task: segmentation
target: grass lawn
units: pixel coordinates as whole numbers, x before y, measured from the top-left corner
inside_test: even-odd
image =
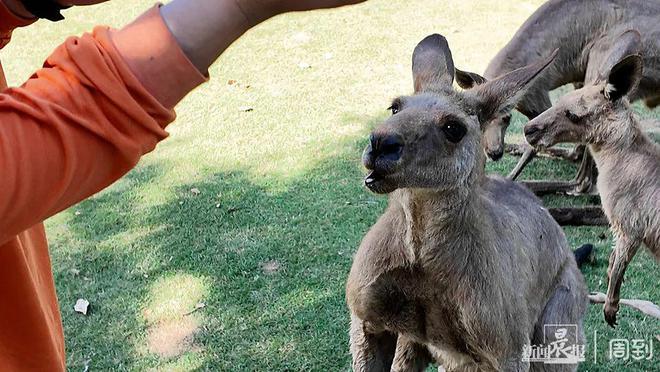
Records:
[[[171,136],[116,185],[47,221],[54,271],[64,322],[69,367],[73,370],[193,370],[346,370],[350,368],[344,286],[353,255],[363,235],[385,207],[386,200],[363,189],[360,156],[370,129],[386,117],[391,97],[411,92],[410,56],[416,43],[429,33],[440,32],[448,38],[457,67],[482,73],[489,60],[542,1],[446,1],[376,0],[349,9],[283,16],[257,27],[229,49],[211,71],[212,81],[186,98],[179,107],[177,122],[169,126]],[[586,322],[589,350],[580,371],[660,371],[660,322],[622,306],[617,330],[605,326],[601,306],[591,305]],[[15,32],[14,40],[1,54],[10,83],[20,84],[67,35],[78,34],[98,24],[122,25],[153,4],[153,0],[116,0],[101,6],[68,10],[66,23],[41,23]],[[590,289],[605,292],[607,259],[614,240],[606,228],[567,228],[566,233],[573,247],[589,241],[597,246],[598,264],[583,270]],[[658,265],[643,251],[630,265],[621,297],[660,300]],[[612,361],[607,358],[608,340],[617,338],[655,340],[655,349],[652,361]],[[576,167],[559,161],[536,161],[525,173],[525,178],[572,177]],[[507,173],[518,159],[506,156],[501,162],[487,164],[491,172]],[[589,198],[548,197],[548,206],[590,203]],[[73,305],[81,296],[92,303],[91,315],[74,314]],[[507,141],[521,141],[522,116],[516,114]],[[239,110],[242,105],[254,108],[249,113]],[[640,109],[641,116],[660,115]],[[598,341],[594,363],[594,332]]]

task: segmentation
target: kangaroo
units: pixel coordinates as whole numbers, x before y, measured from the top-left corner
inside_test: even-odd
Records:
[[[529,122],[524,128],[526,139],[531,145],[542,148],[563,142],[588,144],[599,171],[598,182],[603,208],[616,239],[616,245],[609,259],[607,298],[604,307],[604,318],[610,326],[615,327],[621,286],[626,268],[642,243],[660,260],[660,146],[652,141],[644,132],[629,106],[629,99],[642,79],[643,58],[636,54],[626,55],[625,50],[635,49],[634,46],[615,51],[609,56],[611,68],[605,70],[592,82],[560,98],[553,107]]]
[[[660,1],[654,0],[549,0],[530,16],[507,44],[496,55],[485,70],[484,78],[474,73],[457,70],[456,81],[462,87],[468,89],[485,81],[527,65],[559,48],[559,53],[555,61],[532,85],[517,105],[519,111],[531,119],[551,107],[549,92],[558,87],[571,83],[579,87],[585,81],[590,81],[601,67],[608,50],[612,49],[618,36],[626,30],[635,29],[641,33],[642,39],[641,48],[646,68],[641,82],[635,92],[631,92],[629,100],[644,99],[647,106],[653,108],[660,104],[660,21]],[[484,125],[484,148],[489,157],[494,160],[501,159],[504,149],[504,136],[511,118],[510,111],[499,114]]]
[[[354,371],[422,371],[433,359],[449,371],[483,370],[488,371],[575,371],[577,365],[552,365],[525,361],[522,354],[526,347],[556,340],[557,335],[544,334],[544,324],[573,324],[567,335],[574,343],[583,344],[582,320],[587,306],[586,288],[564,234],[537,197],[523,186],[502,178],[485,176],[480,125],[501,112],[514,106],[517,99],[531,83],[555,58],[554,54],[535,64],[512,72],[469,91],[458,92],[453,89],[454,71],[452,55],[445,38],[435,33],[421,41],[413,52],[414,95],[396,98],[391,105],[392,116],[374,130],[363,156],[364,165],[370,171],[364,181],[367,188],[377,194],[390,194],[387,209],[365,236],[356,254],[346,285],[346,296],[351,315],[350,342]]]

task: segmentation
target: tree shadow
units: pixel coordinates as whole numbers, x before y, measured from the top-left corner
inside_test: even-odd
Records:
[[[167,361],[139,350],[148,332],[144,312],[150,298],[149,287],[158,279],[178,273],[190,274],[210,283],[202,311],[205,320],[194,341],[203,360],[200,368],[217,370],[292,369],[344,369],[348,367],[348,318],[344,300],[344,286],[353,254],[365,232],[382,211],[387,200],[362,190],[359,155],[367,139],[340,144],[346,151],[338,157],[326,160],[298,178],[273,190],[268,183],[240,171],[215,173],[193,183],[178,185],[171,194],[176,196],[145,208],[141,193],[155,184],[163,171],[159,165],[140,166],[115,186],[65,212],[66,232],[51,239],[54,271],[64,320],[69,368],[81,368],[87,363],[98,369],[137,369],[162,366]],[[72,312],[70,306],[81,296],[92,302],[92,313],[86,317]]]

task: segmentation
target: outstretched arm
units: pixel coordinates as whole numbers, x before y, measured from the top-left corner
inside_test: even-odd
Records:
[[[91,34],[69,39],[54,52],[41,69],[21,87],[4,90],[0,95],[0,243],[54,214],[105,188],[135,166],[142,155],[154,149],[155,145],[168,135],[163,128],[174,119],[173,107],[190,91],[206,80],[201,73],[236,39],[253,25],[283,11],[312,9],[359,2],[354,0],[271,1],[265,0],[175,0],[161,8],[154,8],[126,27],[115,31],[101,26]]]
[[[204,72],[228,46],[250,28],[263,21],[281,13],[335,7],[362,2],[362,0],[196,0],[194,8],[184,1],[173,1],[162,8],[163,18],[184,50],[195,66]]]

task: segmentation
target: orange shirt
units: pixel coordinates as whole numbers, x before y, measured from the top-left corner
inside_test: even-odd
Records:
[[[187,59],[162,20],[156,6],[130,25],[117,31],[104,27],[97,27],[93,33],[70,38],[53,52],[42,68],[20,87],[3,89],[0,95],[0,371],[56,371],[65,369],[64,337],[52,274],[43,220],[105,188],[135,166],[142,155],[154,149],[157,143],[168,135],[163,128],[175,118],[172,108],[185,94],[205,80]],[[8,41],[13,29],[31,23],[10,13],[0,0],[0,48]]]

